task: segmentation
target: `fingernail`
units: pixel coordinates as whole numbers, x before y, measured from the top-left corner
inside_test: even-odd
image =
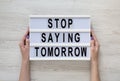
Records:
[[[29,35],[27,35],[26,38],[29,39]]]

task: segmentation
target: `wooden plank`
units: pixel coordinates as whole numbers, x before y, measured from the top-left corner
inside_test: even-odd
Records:
[[[86,15],[88,14],[92,16],[92,25],[96,35],[100,43],[99,65],[100,69],[101,79],[103,81],[120,81],[120,63],[119,65],[120,59],[120,45],[119,47],[120,41],[120,21],[120,0],[68,0],[51,0],[53,1],[47,0],[35,0],[37,1],[31,0],[0,0],[0,52],[0,81],[18,81],[19,73],[20,71],[21,57],[18,44],[27,28],[28,24],[29,15],[31,14],[46,15],[54,15],[54,14],[58,15],[62,14],[63,15],[69,15],[67,14],[76,15]],[[65,81],[90,81],[90,72],[89,63],[83,62],[85,63],[81,63],[78,61],[48,61],[35,62],[31,62],[30,66],[31,68],[31,81],[60,81],[61,79]],[[55,77],[52,76],[57,76]]]

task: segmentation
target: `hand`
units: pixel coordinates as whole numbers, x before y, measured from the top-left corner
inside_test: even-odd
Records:
[[[29,36],[28,38],[29,33],[29,29],[28,29],[21,40],[19,44],[22,57],[22,61],[29,61],[29,47],[30,49],[29,44],[29,38],[28,40]]]
[[[92,29],[91,34],[91,38],[92,36],[91,40],[92,38],[91,43],[91,62],[98,62],[98,56],[99,48],[99,44],[97,39]]]
[[[99,44],[97,39],[92,29],[91,34],[92,39],[91,42],[91,81],[100,81],[99,69],[97,68],[99,68],[98,65],[98,56],[99,48]]]

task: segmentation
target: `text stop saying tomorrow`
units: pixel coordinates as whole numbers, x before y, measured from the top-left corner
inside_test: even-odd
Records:
[[[73,31],[71,30],[74,30],[74,26],[76,26],[73,24],[76,24],[76,20],[71,18],[46,18],[46,23],[41,23],[46,25],[42,25],[46,27],[43,28],[42,26],[41,30],[36,28],[37,32],[32,31],[32,27],[31,30],[31,36],[30,34],[31,42],[31,47],[32,45],[31,50],[32,56],[40,58],[51,57],[49,58],[56,57],[60,57],[58,58],[65,57],[87,57],[87,55],[89,51],[88,47],[83,45],[80,46],[78,45],[85,41],[84,40],[83,38],[88,34],[82,34],[81,32],[77,31]],[[36,33],[36,35],[32,35],[32,33]],[[48,30],[43,30],[43,29],[47,29]],[[71,31],[70,33],[69,30]],[[40,45],[35,45],[38,44]],[[39,30],[41,31],[38,31]]]

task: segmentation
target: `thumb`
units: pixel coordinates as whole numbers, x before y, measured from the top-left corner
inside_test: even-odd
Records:
[[[28,47],[30,43],[28,38],[27,40],[26,38],[26,46]]]
[[[94,47],[94,40],[91,40],[90,45],[92,47]]]

